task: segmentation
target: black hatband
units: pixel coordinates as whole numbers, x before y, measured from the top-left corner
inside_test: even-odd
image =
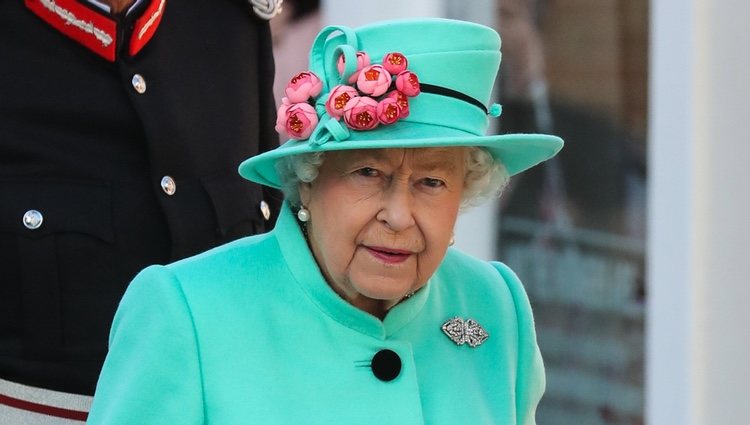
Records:
[[[422,92],[436,94],[455,98],[479,107],[483,111],[488,115],[488,110],[484,104],[476,99],[458,91],[443,87],[429,84],[421,83],[420,81],[420,91]]]

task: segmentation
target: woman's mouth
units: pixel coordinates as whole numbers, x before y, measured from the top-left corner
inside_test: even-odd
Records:
[[[391,248],[381,247],[365,246],[365,249],[372,255],[376,258],[386,263],[391,264],[398,264],[406,261],[414,253],[411,251]]]

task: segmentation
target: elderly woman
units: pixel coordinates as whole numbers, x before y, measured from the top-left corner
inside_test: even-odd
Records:
[[[320,33],[311,50],[311,70],[293,77],[279,112],[278,127],[293,138],[277,149],[243,162],[239,172],[250,180],[283,189],[287,198],[273,232],[240,240],[174,264],[146,268],[131,284],[114,319],[108,356],[100,378],[89,423],[106,424],[534,424],[534,411],[544,389],[544,374],[528,300],[518,279],[504,264],[479,261],[449,247],[458,211],[500,190],[509,177],[552,156],[563,146],[559,138],[542,135],[484,135],[490,116],[499,116],[499,106],[486,107],[500,61],[499,37],[492,29],[471,23],[437,19],[386,22],[360,28],[328,27]]]

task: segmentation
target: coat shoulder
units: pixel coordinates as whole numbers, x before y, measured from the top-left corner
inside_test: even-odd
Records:
[[[495,286],[509,280],[518,280],[517,276],[508,266],[501,262],[495,261],[488,261],[482,260],[455,249],[449,249],[439,269],[440,276],[450,276],[452,281],[460,280],[462,286],[470,285],[470,287],[481,286]]]
[[[504,263],[497,261],[484,261],[455,249],[450,249],[438,271],[438,282],[441,290],[449,292],[451,296],[463,298],[467,297],[492,303],[503,302],[510,302],[518,307],[518,304],[527,305],[528,301],[525,290],[521,281],[512,269]]]
[[[208,284],[214,289],[225,283],[235,282],[242,277],[253,276],[262,276],[270,271],[269,269],[277,265],[280,252],[276,238],[270,233],[242,238],[225,244],[188,258],[173,263],[166,266],[186,289],[197,289]]]

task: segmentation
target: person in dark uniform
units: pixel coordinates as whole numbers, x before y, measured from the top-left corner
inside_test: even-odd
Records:
[[[0,0],[0,267],[0,424],[33,423],[25,415],[47,415],[51,420],[84,420],[105,354],[112,318],[127,285],[138,271],[149,264],[168,263],[240,237],[271,230],[280,202],[277,193],[246,182],[235,171],[242,160],[278,146],[272,89],[274,69],[268,20],[279,11],[279,1],[217,0]]]

